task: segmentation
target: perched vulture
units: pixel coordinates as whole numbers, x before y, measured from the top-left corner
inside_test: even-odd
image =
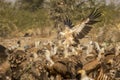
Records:
[[[98,18],[102,15],[101,14],[98,10],[99,9],[94,9],[96,10],[93,10],[89,16],[80,24],[74,26],[71,21],[70,18],[69,20],[67,16],[65,20],[64,19],[65,28],[64,32],[60,32],[60,34],[65,38],[65,42],[64,40],[63,44],[68,45],[72,44],[77,41],[79,40],[77,39],[81,39],[85,37],[89,32],[92,28],[92,25],[100,21],[96,19]]]

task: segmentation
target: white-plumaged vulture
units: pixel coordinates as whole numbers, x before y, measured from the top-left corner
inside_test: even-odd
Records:
[[[101,14],[98,10],[99,9],[94,9],[96,10],[93,10],[89,16],[80,24],[74,26],[71,21],[70,18],[69,20],[67,16],[66,19],[64,21],[65,26],[65,30],[62,32],[59,33],[65,38],[65,41],[62,43],[68,45],[75,43],[73,42],[76,42],[76,40],[84,38],[89,32],[92,28],[92,25],[100,21],[96,19],[98,18],[102,15]]]

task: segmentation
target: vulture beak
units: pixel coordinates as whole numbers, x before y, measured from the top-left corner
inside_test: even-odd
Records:
[[[109,59],[111,60],[107,60],[109,61],[106,63],[111,64],[113,63],[113,59]]]
[[[84,70],[80,70],[76,73],[80,74],[84,73]]]

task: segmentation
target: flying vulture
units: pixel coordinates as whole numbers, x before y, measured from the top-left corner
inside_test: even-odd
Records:
[[[94,9],[96,10],[93,10],[89,16],[80,24],[74,26],[69,18],[67,16],[65,20],[64,19],[65,30],[63,32],[59,32],[61,33],[59,34],[65,38],[65,41],[62,43],[64,44],[68,46],[68,45],[72,44],[77,41],[79,40],[77,39],[81,39],[85,37],[89,32],[92,28],[92,25],[100,21],[96,19],[98,18],[102,15],[101,14],[98,10],[99,9]]]

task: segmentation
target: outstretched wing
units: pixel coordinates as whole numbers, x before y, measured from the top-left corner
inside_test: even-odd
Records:
[[[91,24],[92,25],[100,21],[96,20],[98,18],[102,15],[101,14],[98,10],[99,9],[94,9],[96,10],[93,10],[86,20],[85,20],[80,24],[79,24],[72,28],[74,35],[74,37],[78,37],[80,39],[86,36],[92,28]]]

